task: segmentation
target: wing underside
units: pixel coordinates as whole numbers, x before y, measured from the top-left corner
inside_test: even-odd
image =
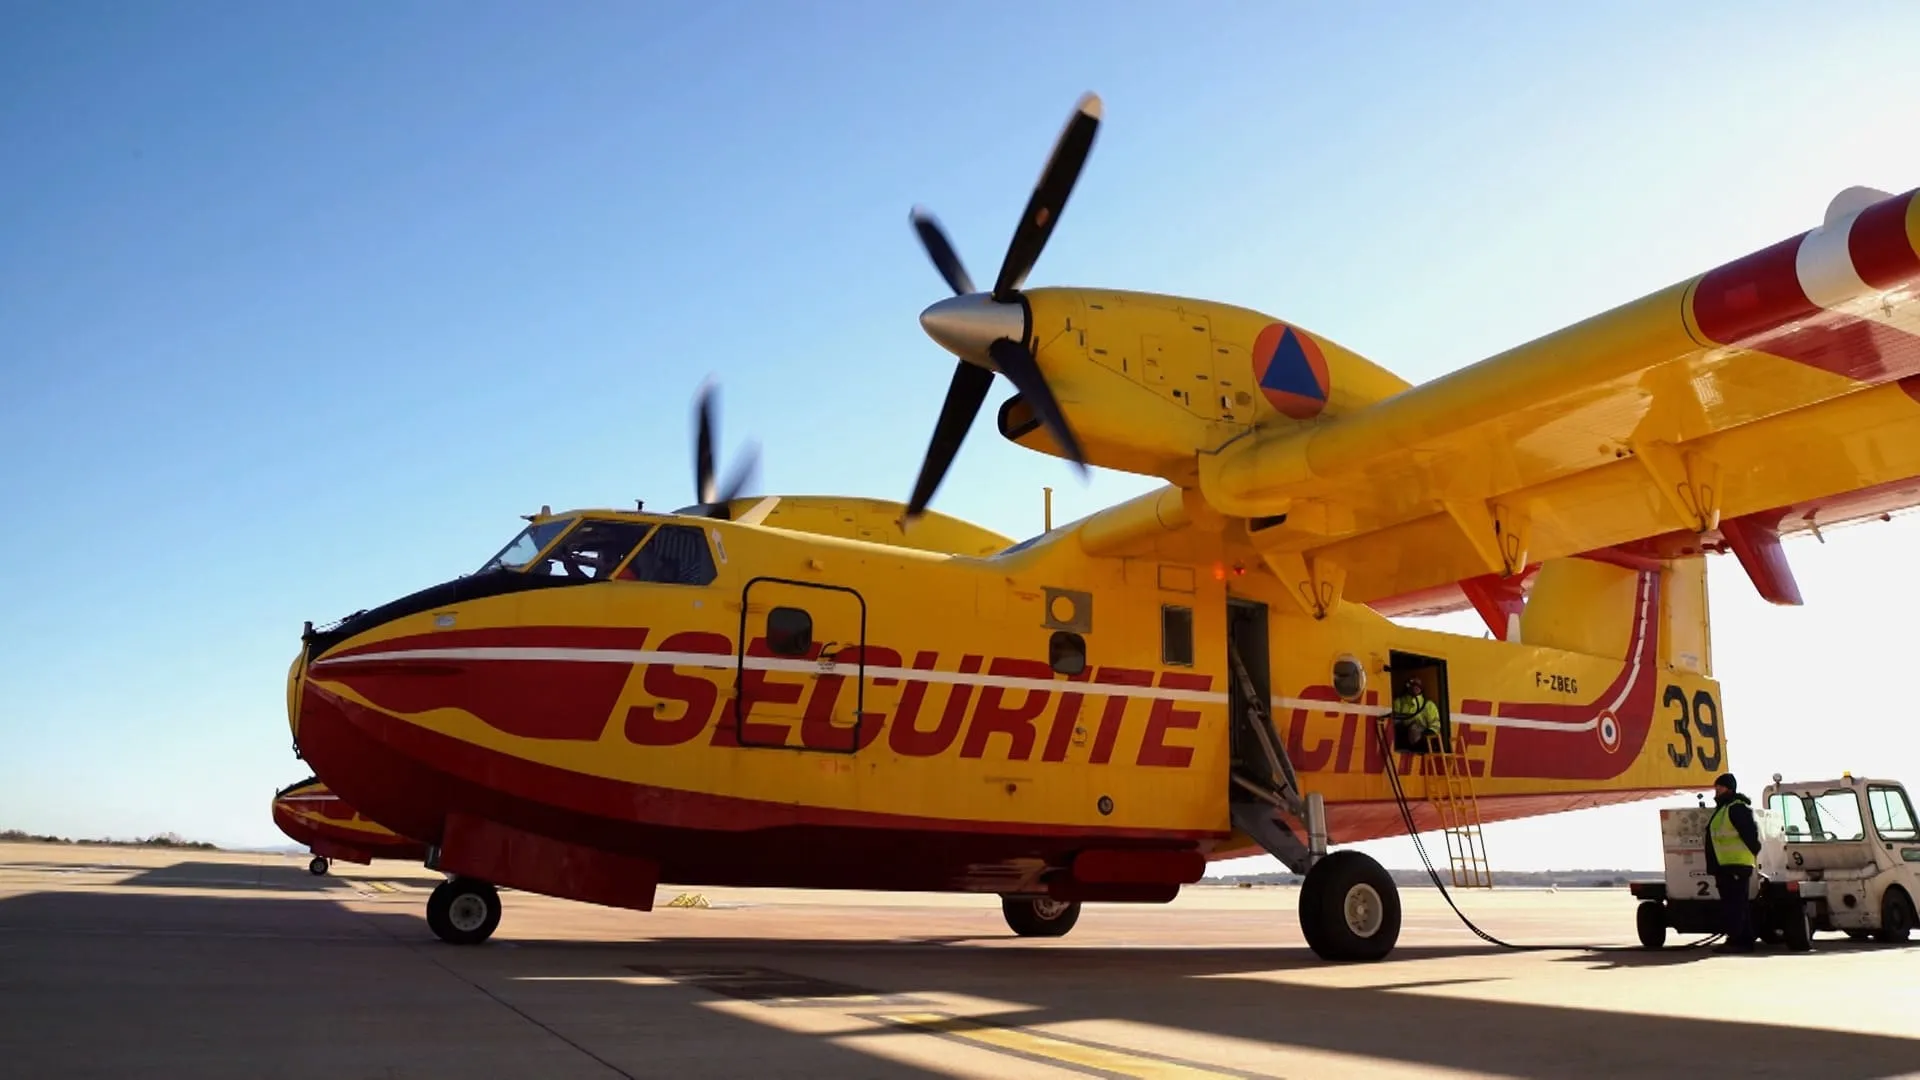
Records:
[[[1248,540],[1278,572],[1341,580],[1343,597],[1365,603],[1418,594],[1475,578],[1516,576],[1544,559],[1594,553],[1666,557],[1707,549],[1734,551],[1770,600],[1798,602],[1778,555],[1778,536],[1920,506],[1920,197],[1908,194],[1836,204],[1828,222],[1815,229],[1352,414],[1299,430],[1252,433],[1203,458],[1201,490],[1212,507],[1250,520]]]

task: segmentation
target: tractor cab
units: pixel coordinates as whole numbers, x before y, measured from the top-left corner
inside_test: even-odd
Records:
[[[1762,795],[1764,807],[1779,818],[1784,844],[1779,873],[1784,880],[1825,883],[1825,896],[1810,913],[1816,930],[1843,931],[1858,941],[1873,937],[1890,942],[1904,942],[1916,924],[1915,905],[1920,893],[1920,835],[1913,806],[1903,785],[1896,781],[1859,778],[1847,773],[1837,780],[1785,783],[1778,773]]]

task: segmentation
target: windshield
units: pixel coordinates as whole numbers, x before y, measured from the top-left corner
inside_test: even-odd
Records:
[[[653,527],[650,523],[586,520],[552,548],[529,573],[539,576],[553,576],[597,580],[607,578],[642,541]]]
[[[491,559],[480,568],[479,573],[485,573],[496,569],[519,570],[526,566],[559,535],[573,523],[574,518],[564,518],[530,525]]]

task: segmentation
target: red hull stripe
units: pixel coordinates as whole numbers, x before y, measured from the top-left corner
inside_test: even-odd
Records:
[[[426,671],[453,676],[477,664],[659,665],[732,672],[740,661],[731,653],[652,650],[552,645],[549,627],[527,627],[502,631],[493,639],[513,644],[447,647],[438,636],[401,639],[331,657],[313,664],[316,678],[336,678],[354,685],[386,671],[406,678]],[[1218,705],[1228,703],[1228,695],[1222,692],[1115,683],[1089,685],[1075,681],[869,664],[863,669],[867,679],[1116,697],[1123,697]],[[853,673],[857,665],[853,659],[827,665],[814,661],[747,655],[743,665],[747,670],[796,674]],[[1301,709],[1328,713],[1385,716],[1389,708],[1277,695],[1270,702],[1276,711]],[[1522,704],[1503,707],[1498,715],[1468,717],[1491,727],[1545,727],[1575,731],[1589,730],[1592,724],[1536,723]],[[591,713],[596,733],[612,707],[611,702]],[[428,705],[399,709],[402,712],[423,711]],[[644,636],[645,630],[628,632]]]
[[[557,809],[619,823],[726,832],[793,826],[822,826],[902,830],[924,833],[993,833],[1036,836],[1200,840],[1223,835],[1199,830],[1162,830],[919,817],[817,807],[680,790],[582,774],[516,757],[447,736],[333,695],[311,683],[302,707],[302,723],[349,724],[359,727],[375,741],[421,766],[488,788],[528,806]]]

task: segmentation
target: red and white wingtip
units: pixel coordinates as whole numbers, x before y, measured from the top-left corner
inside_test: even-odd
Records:
[[[1892,193],[1865,186],[1852,186],[1838,193],[1829,204],[1824,215],[1823,224],[1829,226],[1854,215],[1878,203],[1894,197]]]

